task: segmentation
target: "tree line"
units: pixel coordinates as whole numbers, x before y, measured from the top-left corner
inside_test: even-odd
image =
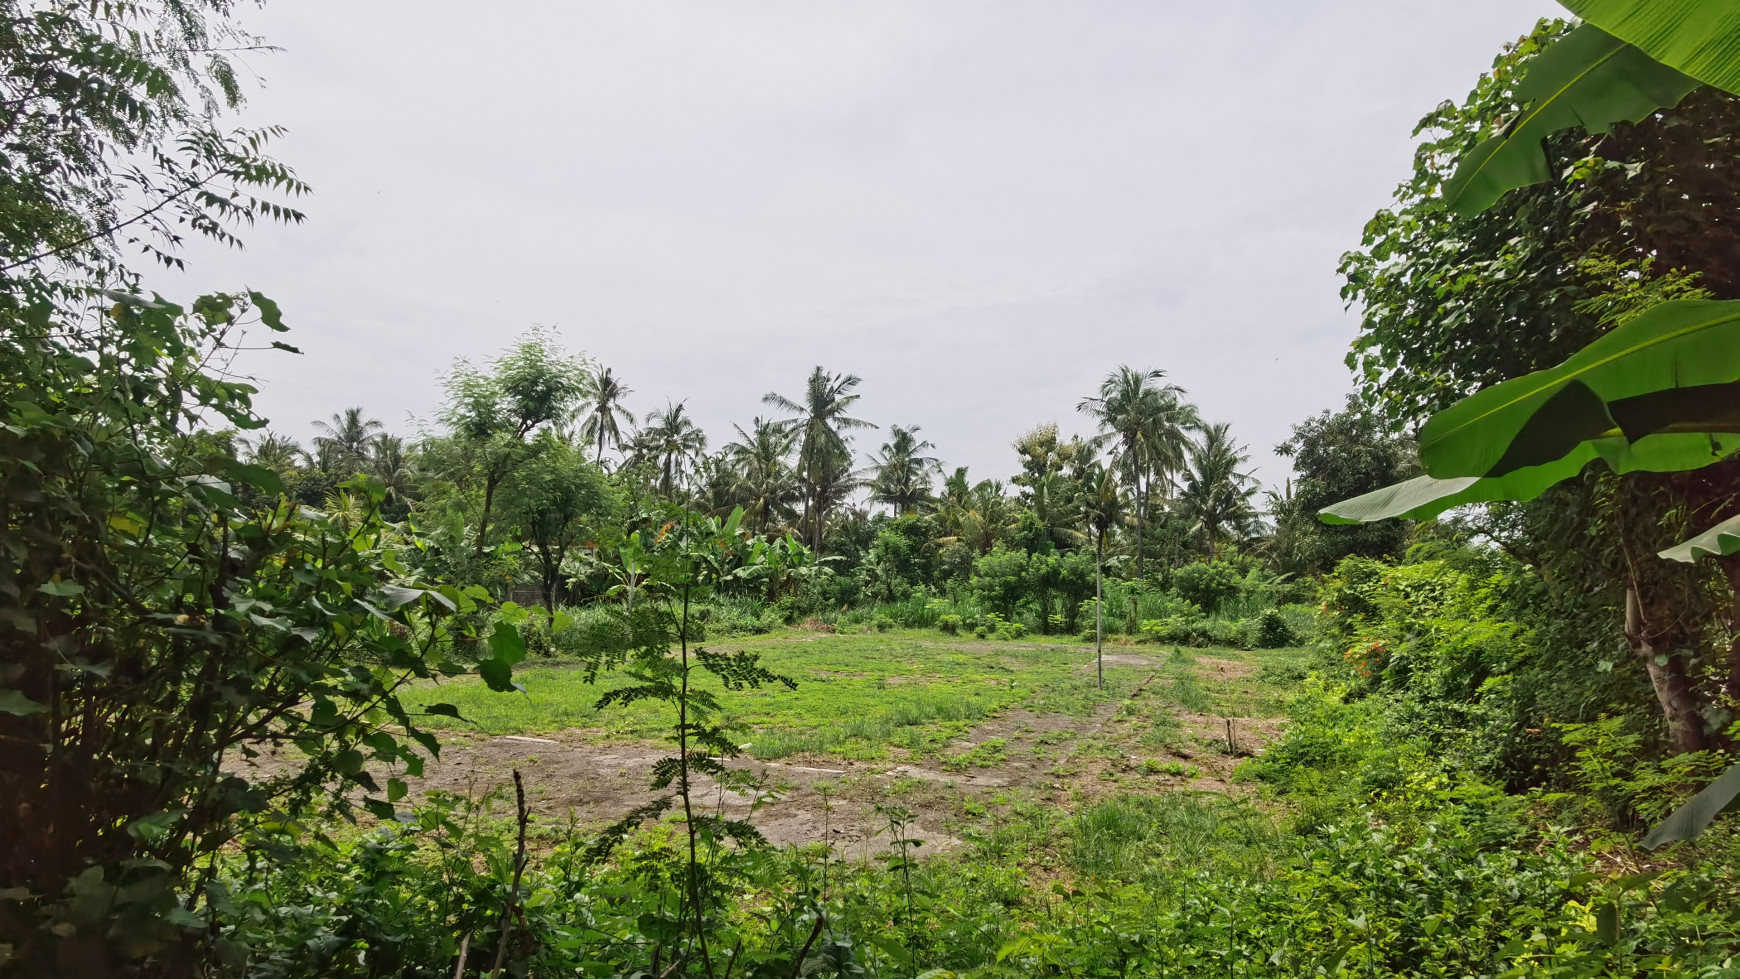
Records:
[[[457,364],[435,426],[409,435],[391,433],[361,406],[348,407],[313,425],[317,433],[306,448],[275,431],[227,436],[245,460],[282,476],[290,495],[308,506],[345,507],[344,482],[361,474],[384,488],[388,519],[411,521],[442,544],[426,561],[457,577],[507,593],[515,583],[535,587],[545,607],[594,599],[609,588],[599,569],[648,506],[673,505],[721,518],[741,508],[747,530],[800,545],[843,581],[828,596],[837,603],[904,599],[915,585],[939,588],[971,578],[974,562],[1002,549],[1046,556],[1099,555],[1123,578],[1160,580],[1190,561],[1232,559],[1291,575],[1325,570],[1346,554],[1394,555],[1402,539],[1395,528],[1326,528],[1312,519],[1313,507],[1409,473],[1407,440],[1389,435],[1357,404],[1301,422],[1279,451],[1294,456],[1298,471],[1283,491],[1264,490],[1248,472],[1249,452],[1225,423],[1206,422],[1185,391],[1159,370],[1119,366],[1075,407],[1096,428],[1093,435],[1065,437],[1056,423],[1039,424],[1011,441],[1016,471],[1007,479],[973,479],[965,467],[946,467],[919,425],[879,425],[856,416],[861,377],[816,366],[795,396],[770,391],[762,400],[771,412],[732,426],[729,440],[716,445],[679,400],[637,414],[627,403],[634,392],[616,371],[564,349],[553,332],[534,328],[484,365]],[[1047,629],[1049,607],[1036,623]]]

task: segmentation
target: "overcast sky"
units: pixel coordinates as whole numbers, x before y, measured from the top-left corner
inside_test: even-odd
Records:
[[[1184,3],[1134,2],[529,2],[281,0],[242,17],[284,51],[247,60],[261,82],[241,121],[289,128],[273,151],[313,186],[305,226],[253,229],[246,252],[189,251],[192,271],[152,282],[172,297],[245,283],[278,299],[304,356],[256,354],[242,365],[259,378],[272,428],[307,439],[310,420],[357,403],[398,431],[432,415],[453,358],[485,359],[533,323],[549,325],[627,380],[638,412],[685,398],[717,447],[760,412],[765,391],[798,394],[812,365],[862,375],[861,418],[921,426],[946,463],[1000,478],[1017,469],[1009,441],[1039,422],[1082,428],[1073,406],[1117,363],[1161,368],[1252,448],[1260,479],[1279,484],[1288,467],[1269,452],[1295,420],[1340,403],[1351,382],[1342,361],[1357,322],[1338,296],[1337,260],[1410,169],[1412,124],[1441,99],[1463,97],[1503,43],[1559,9],[1544,0]]]

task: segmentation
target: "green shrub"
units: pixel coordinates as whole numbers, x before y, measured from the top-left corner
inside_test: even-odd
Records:
[[[1292,645],[1298,640],[1287,620],[1278,609],[1264,609],[1252,622],[1250,645],[1260,649],[1276,649]]]
[[[1244,620],[1227,620],[1211,619],[1206,622],[1206,635],[1209,644],[1243,649],[1249,647],[1249,631]]]
[[[1242,594],[1244,577],[1233,564],[1221,561],[1188,564],[1174,572],[1172,578],[1172,589],[1182,598],[1194,604],[1211,616],[1233,602]]]
[[[962,616],[949,614],[939,616],[936,623],[939,630],[947,634],[954,635],[961,631],[963,624]]]

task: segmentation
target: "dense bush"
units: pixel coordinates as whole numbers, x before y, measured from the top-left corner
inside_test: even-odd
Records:
[[[1239,598],[1242,593],[1244,577],[1236,566],[1227,562],[1213,561],[1188,564],[1172,573],[1172,588],[1180,597],[1212,615]]]
[[[707,880],[722,900],[708,923],[710,944],[738,976],[903,976],[935,969],[984,979],[1036,975],[1219,975],[1233,962],[1237,975],[1536,976],[1725,975],[1740,945],[1733,868],[1712,862],[1618,881],[1599,877],[1569,839],[1535,835],[1490,794],[1433,787],[1428,768],[1401,779],[1378,811],[1349,805],[1295,828],[1245,802],[1212,796],[1109,797],[1060,822],[1046,806],[1019,807],[998,826],[968,824],[965,853],[902,864],[830,860],[825,890],[816,855],[760,848],[719,850],[709,858]],[[451,976],[463,946],[471,975],[502,955],[512,975],[628,975],[652,970],[690,977],[706,974],[695,959],[676,965],[684,947],[670,911],[681,848],[671,825],[651,825],[604,863],[591,859],[585,835],[535,822],[520,911],[502,914],[514,871],[515,827],[438,793],[401,823],[299,836],[272,831],[282,862],[270,873],[239,858],[225,862],[218,877],[225,900],[216,974],[256,977],[335,975]],[[1041,893],[1030,886],[1034,872],[1056,883]]]
[[[1264,609],[1255,619],[1251,628],[1250,642],[1255,648],[1274,649],[1293,645],[1298,639],[1286,618],[1278,609]]]

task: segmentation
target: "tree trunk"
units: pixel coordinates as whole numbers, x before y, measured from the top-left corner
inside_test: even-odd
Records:
[[[1137,498],[1136,503],[1136,526],[1137,532],[1136,539],[1137,579],[1141,581],[1144,577],[1144,515],[1146,496],[1143,490],[1143,479],[1139,470],[1136,475]]]
[[[486,480],[486,489],[477,537],[475,555],[478,559],[482,558],[485,547],[487,529],[489,522],[493,500],[493,496],[500,481],[501,477],[496,475],[490,475]]]
[[[1740,701],[1740,554],[1718,559],[1728,576],[1732,595],[1729,626],[1732,637],[1728,653],[1728,675],[1724,690],[1730,700]]]
[[[1705,726],[1698,702],[1685,671],[1685,660],[1676,654],[1670,633],[1652,631],[1645,617],[1635,580],[1627,582],[1625,613],[1625,635],[1632,652],[1643,661],[1668,726],[1669,736],[1677,753],[1696,752],[1706,747]]]

